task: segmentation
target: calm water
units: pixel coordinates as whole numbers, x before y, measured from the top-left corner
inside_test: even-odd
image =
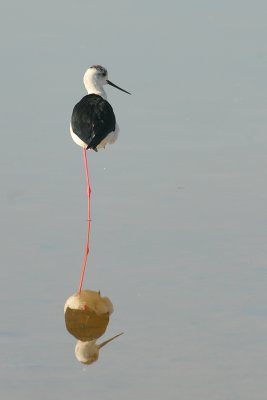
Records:
[[[1,268],[0,293],[2,306],[0,336],[1,398],[22,400],[63,398],[67,400],[89,396],[95,400],[150,399],[265,400],[267,389],[267,309],[266,302],[267,166],[266,7],[264,1],[215,3],[206,1],[184,4],[173,1],[151,4],[139,1],[89,2],[48,2],[42,3],[10,1],[1,7],[1,129],[2,135],[0,163],[1,189]],[[81,150],[72,143],[69,134],[69,121],[73,106],[85,94],[81,77],[88,66],[97,63],[108,67],[110,79],[134,94],[129,96],[111,88],[107,89],[109,99],[115,110],[121,131],[118,143],[102,152],[88,154],[92,191],[92,249],[83,288],[98,290],[111,299],[114,309],[104,340],[121,332],[125,334],[102,350],[98,362],[88,367],[78,363],[74,355],[75,340],[65,329],[63,310],[66,299],[77,290],[86,230],[86,194]]]

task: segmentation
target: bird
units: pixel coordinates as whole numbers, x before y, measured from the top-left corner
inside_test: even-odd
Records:
[[[70,129],[71,136],[75,143],[82,147],[85,172],[86,178],[87,200],[87,227],[86,242],[78,292],[80,294],[82,289],[83,281],[89,250],[90,228],[90,199],[91,189],[89,179],[87,155],[86,150],[91,149],[97,152],[100,148],[105,148],[107,144],[111,144],[115,142],[118,136],[119,129],[113,109],[107,99],[106,93],[103,86],[107,84],[116,88],[128,94],[132,94],[109,81],[107,69],[100,65],[93,65],[86,70],[83,81],[88,94],[83,97],[74,107],[71,118]]]
[[[103,86],[107,84],[112,86],[128,94],[130,93],[111,82],[108,78],[108,74],[107,69],[100,65],[93,65],[87,69],[84,75],[83,81],[88,94],[81,99],[74,107],[71,118],[70,131],[72,138],[76,144],[86,149],[91,149],[97,152],[99,149],[104,148],[108,144],[112,144],[117,140],[119,129],[113,109],[107,99],[106,93]]]

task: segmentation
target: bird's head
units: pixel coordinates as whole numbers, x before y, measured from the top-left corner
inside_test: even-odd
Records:
[[[100,349],[112,341],[116,338],[122,335],[124,333],[121,333],[105,341],[100,344],[96,344],[96,340],[88,341],[85,342],[78,340],[76,345],[75,348],[75,355],[78,361],[85,364],[89,365],[98,360],[99,356],[99,353]]]
[[[108,74],[107,69],[99,65],[94,65],[92,66],[86,70],[84,77],[84,84],[89,94],[93,93],[102,95],[103,92],[104,94],[103,85],[108,84],[126,93],[130,94],[130,93],[114,84],[110,81],[108,79]]]
[[[84,77],[84,81],[85,87],[89,86],[101,87],[107,83],[108,74],[107,70],[103,67],[99,65],[94,65],[92,66],[86,70]]]

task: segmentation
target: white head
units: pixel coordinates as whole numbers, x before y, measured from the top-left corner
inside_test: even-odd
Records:
[[[85,364],[91,364],[96,361],[98,360],[99,354],[99,348],[97,344],[96,345],[96,340],[89,341],[85,342],[78,340],[76,345],[75,348],[75,355],[78,361]]]
[[[89,95],[90,94],[96,94],[106,99],[106,94],[103,88],[104,85],[107,84],[111,85],[124,92],[130,94],[130,93],[112,83],[112,82],[108,80],[108,74],[107,69],[99,65],[94,65],[89,68],[86,71],[83,79],[85,87]]]
[[[96,344],[96,340],[88,341],[85,342],[78,340],[77,343],[75,347],[75,355],[78,361],[79,361],[85,364],[91,364],[99,359],[99,350],[106,345],[116,338],[122,335],[124,333],[121,333],[105,341],[100,344]]]

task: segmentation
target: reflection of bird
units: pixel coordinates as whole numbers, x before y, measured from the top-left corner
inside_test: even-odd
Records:
[[[97,314],[97,315],[106,314],[106,313],[110,315],[113,311],[113,307],[112,303],[108,297],[101,296],[100,291],[87,290],[82,290],[80,293],[76,293],[69,297],[66,302],[64,308],[64,314],[68,308],[75,310],[88,310],[93,312]]]
[[[98,338],[104,334],[106,330],[109,323],[110,315],[107,313],[97,314],[89,309],[82,309],[84,310],[76,309],[72,309],[68,307],[65,312],[65,320],[66,328],[69,333],[79,340],[84,341],[90,341]]]
[[[101,296],[99,292],[88,290],[82,290],[81,293],[77,293],[68,298],[65,304],[64,311],[66,327],[70,334],[71,334],[77,339],[84,342],[91,341],[97,339],[105,333],[109,322],[109,318],[113,311],[113,306],[109,298]]]
[[[105,148],[107,143],[114,143],[117,138],[119,130],[113,110],[111,106],[106,99],[106,94],[103,87],[106,84],[113,86],[120,90],[130,94],[130,93],[112,83],[112,82],[108,80],[108,74],[106,69],[99,65],[92,65],[85,73],[84,78],[84,82],[88,95],[84,96],[75,106],[72,114],[70,131],[74,142],[85,149],[92,149],[96,151],[101,148]]]
[[[99,356],[99,350],[107,344],[122,334],[121,333],[99,344],[95,341],[104,334],[109,322],[109,317],[113,310],[113,305],[108,297],[102,297],[100,293],[92,290],[82,290],[82,291],[71,296],[66,301],[64,309],[66,328],[78,341],[75,347],[75,354],[78,361],[86,364],[90,364],[97,360]]]
[[[124,333],[121,333],[105,341],[100,344],[96,344],[96,340],[88,341],[85,342],[78,340],[76,345],[75,348],[75,355],[78,360],[79,361],[85,364],[91,364],[96,361],[98,360],[99,354],[99,350],[107,344],[116,338],[123,334]]]

